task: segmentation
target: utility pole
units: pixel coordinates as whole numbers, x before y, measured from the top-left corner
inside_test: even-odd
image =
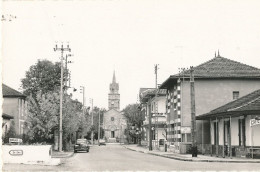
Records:
[[[99,114],[98,114],[99,116],[98,121],[99,119],[98,124],[98,143],[99,145],[100,137],[100,108],[99,110]]]
[[[67,85],[68,81],[68,80],[72,79],[70,77],[70,73],[67,66],[68,63],[72,63],[72,61],[68,61],[68,57],[69,57],[73,56],[70,54],[66,54],[65,59],[65,68],[66,76],[65,85],[65,89],[67,92],[68,84]],[[69,85],[70,88],[70,84]],[[70,80],[69,82],[70,83]]]
[[[158,69],[159,64],[155,64],[155,87],[157,90],[157,74],[159,67]]]
[[[92,106],[92,110],[91,113],[92,117],[92,121],[91,122],[93,128],[93,98],[90,98],[90,102]],[[92,145],[94,145],[93,134],[94,136],[93,129],[92,127],[91,136]]]
[[[192,157],[197,157],[197,149],[196,132],[196,127],[195,110],[195,96],[194,79],[194,73],[193,75],[194,70],[192,66],[190,68],[190,85],[191,107],[191,131],[192,147]]]
[[[69,51],[70,53],[71,49],[70,50],[69,46],[68,44],[66,48],[62,44],[60,48],[59,49],[56,43],[54,50],[55,51],[61,51],[61,74],[60,89],[60,119],[59,123],[60,121],[59,130],[59,151],[62,152],[62,110],[63,94],[63,57],[64,51]]]
[[[148,126],[149,130],[149,151],[152,151],[152,137],[151,122],[152,122],[151,117],[151,98],[149,98],[148,105],[148,111],[149,115],[148,113],[149,117],[149,128]]]
[[[84,117],[85,108],[84,110],[85,104],[85,87],[84,86],[80,86],[80,91],[83,95],[83,104],[82,111]]]

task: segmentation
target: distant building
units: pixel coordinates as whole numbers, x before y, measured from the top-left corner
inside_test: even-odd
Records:
[[[235,99],[236,99],[260,88],[260,69],[244,64],[222,57],[218,54],[214,58],[198,66],[194,67],[195,89],[195,98],[196,116],[204,114]],[[190,70],[185,70],[179,74],[170,76],[166,81],[164,81],[160,87],[162,89],[167,89],[167,131],[167,140],[172,151],[178,153],[186,153],[191,145],[191,107],[190,84]],[[203,153],[208,151],[209,147],[202,147],[202,143],[206,144],[210,144],[210,123],[207,121],[197,121],[197,135],[196,139],[199,151]],[[205,132],[204,135],[199,134],[202,130],[202,125]]]
[[[125,118],[121,112],[120,111],[120,102],[119,85],[116,81],[115,73],[114,71],[112,82],[110,85],[109,89],[110,91],[108,95],[108,111],[104,113],[103,120],[104,138],[105,138],[107,142],[123,142],[125,138],[124,132],[126,127],[126,122]]]
[[[256,155],[260,156],[260,97],[260,90],[256,90],[256,91],[230,102],[207,113],[197,116],[196,119],[205,122],[209,122],[210,126],[209,128],[210,134],[210,144],[202,143],[203,148],[209,147],[209,151],[205,153],[221,157],[234,157],[232,156],[241,157],[256,157]],[[205,136],[205,129],[202,127],[201,135]]]
[[[2,84],[2,88],[3,102],[2,108],[3,112],[2,117],[4,120],[4,121],[9,120],[7,121],[13,120],[14,122],[14,126],[16,134],[21,135],[19,134],[24,134],[24,124],[27,112],[27,107],[26,96],[19,92],[15,90],[4,84]],[[4,127],[2,124],[2,128],[4,128],[8,129],[10,126],[10,122],[8,122],[4,124]]]
[[[167,114],[166,113],[166,90],[164,89],[160,89],[158,90],[154,88],[140,88],[139,94],[141,106],[143,108],[140,110],[144,111],[145,116],[145,120],[143,122],[143,129],[142,127],[143,133],[143,140],[149,147],[149,136],[150,138],[149,129],[149,112],[151,112],[151,117],[152,147],[154,149],[160,149],[160,148],[164,149],[164,144],[160,146],[160,143],[164,143],[164,141],[166,141],[167,132],[166,121]],[[149,111],[149,104],[151,109]],[[163,139],[163,142],[159,142],[162,141]]]

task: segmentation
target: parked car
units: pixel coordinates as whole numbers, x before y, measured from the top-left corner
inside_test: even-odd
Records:
[[[100,139],[99,142],[99,146],[102,145],[106,145],[106,143],[104,139]]]
[[[84,151],[89,152],[89,148],[90,150],[89,146],[88,141],[87,139],[77,139],[76,144],[74,146],[74,152],[76,153],[78,151]]]

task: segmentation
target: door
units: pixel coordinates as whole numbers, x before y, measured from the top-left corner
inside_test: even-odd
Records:
[[[114,138],[115,136],[115,132],[113,131],[111,131],[111,138]]]

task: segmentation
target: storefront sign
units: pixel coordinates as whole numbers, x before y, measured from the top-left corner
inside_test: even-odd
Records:
[[[11,156],[22,156],[23,154],[23,150],[10,150],[9,153]]]
[[[191,133],[191,128],[189,127],[181,127],[181,132],[182,134]]]
[[[250,121],[250,125],[252,128],[252,126],[260,124],[260,120],[255,119],[251,119]]]

